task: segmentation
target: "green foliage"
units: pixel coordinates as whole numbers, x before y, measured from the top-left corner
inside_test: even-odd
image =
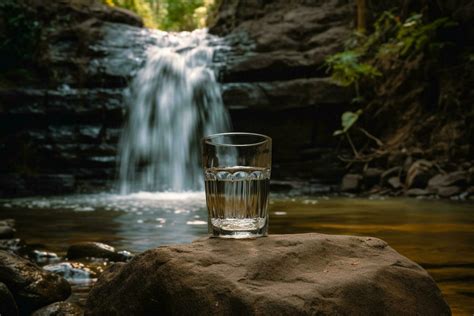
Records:
[[[0,31],[0,70],[4,71],[33,61],[35,55],[40,34],[40,26],[39,21],[35,18],[34,14],[29,11],[28,8],[11,0],[5,0],[0,3],[0,22],[4,22]]]
[[[440,18],[430,23],[424,23],[423,18],[421,14],[414,14],[401,23],[395,20],[395,25],[386,24],[391,28],[396,30],[395,35],[379,48],[379,56],[384,56],[384,54],[395,54],[400,57],[404,57],[413,54],[421,53],[427,50],[432,53],[436,54],[440,49],[449,44],[449,42],[443,41],[437,38],[438,33],[441,29],[445,29],[457,26],[457,23],[447,17]]]
[[[343,86],[349,86],[357,82],[363,78],[374,78],[381,75],[379,71],[374,67],[366,63],[360,62],[360,54],[352,50],[349,50],[329,56],[326,60],[327,69],[332,71],[332,79]]]
[[[352,126],[356,123],[360,116],[363,112],[361,108],[355,112],[348,111],[343,113],[341,117],[341,123],[342,129],[340,130],[336,130],[333,134],[333,136],[336,136],[344,134],[348,132]]]
[[[449,36],[458,24],[448,17],[439,18],[433,21],[426,21],[421,14],[414,14],[402,22],[393,12],[387,11],[379,15],[372,28],[373,32],[368,35],[355,33],[346,44],[345,51],[329,56],[326,60],[326,64],[334,80],[344,86],[354,85],[356,92],[356,100],[359,104],[364,99],[359,90],[361,82],[383,75],[384,79],[378,83],[364,86],[363,95],[368,96],[376,94],[378,99],[384,98],[388,101],[393,94],[405,91],[400,89],[404,83],[418,75],[426,64],[436,65],[451,51],[447,49],[455,46]],[[349,131],[362,114],[362,109],[355,112],[344,112],[341,118],[342,128],[333,132],[334,136],[342,135],[346,137],[353,151],[356,158],[361,158],[360,154],[356,149],[351,139]],[[361,132],[381,146],[382,142],[360,127]],[[391,104],[388,102],[376,102],[366,107],[369,108],[374,105],[385,104]],[[473,60],[472,56],[468,56],[467,60]]]
[[[449,41],[442,40],[438,35],[441,30],[453,27],[458,25],[448,17],[440,18],[430,23],[425,23],[421,14],[414,14],[402,22],[399,18],[390,11],[386,11],[381,14],[374,24],[374,31],[368,36],[356,32],[346,44],[346,50],[327,57],[325,63],[334,81],[343,86],[349,86],[354,85],[356,93],[355,103],[362,103],[363,97],[359,90],[361,80],[373,79],[382,75],[382,72],[394,68],[394,60],[408,60],[413,56],[426,52],[434,56],[443,48],[451,44]]]
[[[111,6],[118,6],[133,11],[142,17],[146,27],[155,28],[168,31],[190,31],[199,28],[205,27],[209,16],[212,16],[218,3],[214,0],[103,0],[104,3]]]
[[[164,7],[164,14],[162,14],[162,19],[160,22],[161,29],[177,31],[184,30],[191,30],[197,28],[198,24],[194,16],[195,10],[200,7],[202,7],[204,3],[203,0],[193,0],[181,1],[171,0],[167,1]]]

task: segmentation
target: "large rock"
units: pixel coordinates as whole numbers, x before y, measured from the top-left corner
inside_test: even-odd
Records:
[[[0,315],[7,315],[11,316],[18,315],[18,308],[15,301],[13,296],[6,285],[5,284],[0,282]]]
[[[406,179],[406,188],[419,188],[423,189],[428,185],[428,181],[434,176],[433,163],[424,159],[420,159],[411,164],[411,165],[408,169]]]
[[[361,190],[362,188],[362,182],[363,178],[361,175],[357,174],[346,174],[342,179],[341,187],[341,191],[346,192],[356,192]]]
[[[221,3],[215,25],[210,28],[211,32],[220,35],[228,35],[230,41],[235,48],[230,56],[224,76],[224,81],[269,81],[314,76],[323,71],[319,68],[327,56],[340,50],[350,31],[351,24],[353,17],[353,6],[343,1],[307,1],[303,0],[291,1],[279,0],[273,1],[241,0],[228,0]]]
[[[310,79],[298,79],[286,81],[263,82],[251,83],[235,83],[223,85],[223,100],[228,107],[257,107],[271,111],[292,108],[323,105],[346,104],[352,97],[352,91],[337,85],[328,78],[312,78]]]
[[[469,182],[469,176],[468,172],[464,171],[456,171],[458,172],[454,172],[446,174],[438,174],[430,179],[428,182],[428,187],[434,188],[451,186],[453,185],[466,186]]]
[[[28,313],[48,304],[66,299],[71,294],[71,288],[67,281],[58,275],[43,270],[33,263],[23,258],[5,251],[0,251],[0,281],[6,285],[12,293],[17,303],[22,314]]]
[[[92,0],[66,0],[50,2],[47,2],[35,0],[20,0],[19,2],[25,2],[35,10],[39,18],[52,21],[58,23],[58,20],[62,22],[77,23],[92,18],[111,22],[127,24],[139,27],[143,27],[143,19],[131,11],[120,8],[104,5],[102,1]],[[62,15],[62,17],[57,17],[58,13]]]
[[[278,235],[252,240],[202,239],[190,244],[162,247],[148,251],[136,257],[129,264],[116,264],[104,273],[90,293],[86,307],[86,315],[142,315],[159,313],[169,315],[450,315],[450,310],[433,279],[420,266],[399,254],[381,240],[369,237],[337,236],[318,234],[299,234],[295,235]]]

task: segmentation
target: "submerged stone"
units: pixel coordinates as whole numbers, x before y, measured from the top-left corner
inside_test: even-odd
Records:
[[[434,281],[423,268],[399,254],[381,240],[369,237],[339,236],[316,234],[297,234],[293,235],[278,235],[252,240],[201,239],[190,244],[162,247],[140,254],[127,264],[116,264],[104,273],[90,293],[86,307],[86,315],[139,315],[160,313],[168,315],[307,315],[450,315],[450,310]]]
[[[71,283],[85,283],[92,282],[92,279],[96,277],[96,273],[81,263],[73,262],[60,262],[62,263],[50,264],[43,267],[46,271],[52,272],[60,275]]]

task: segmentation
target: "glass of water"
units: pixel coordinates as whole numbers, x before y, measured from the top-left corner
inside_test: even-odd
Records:
[[[270,137],[264,135],[251,133],[236,132],[211,135],[202,139],[203,163],[207,206],[208,210],[208,231],[210,236],[228,238],[253,238],[267,235],[269,218],[267,212],[269,192],[269,185],[271,170],[271,151],[272,141]]]

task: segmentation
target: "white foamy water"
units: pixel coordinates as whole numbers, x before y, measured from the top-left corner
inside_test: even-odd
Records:
[[[119,167],[120,189],[122,194],[140,191],[170,191],[203,190],[203,182],[200,161],[200,140],[203,136],[229,130],[230,123],[228,114],[222,103],[220,88],[216,80],[214,72],[211,68],[214,51],[220,44],[217,38],[209,35],[205,30],[197,30],[193,32],[174,33],[156,32],[158,46],[150,47],[145,65],[136,75],[129,88],[128,99],[129,111],[119,148],[120,169]]]

